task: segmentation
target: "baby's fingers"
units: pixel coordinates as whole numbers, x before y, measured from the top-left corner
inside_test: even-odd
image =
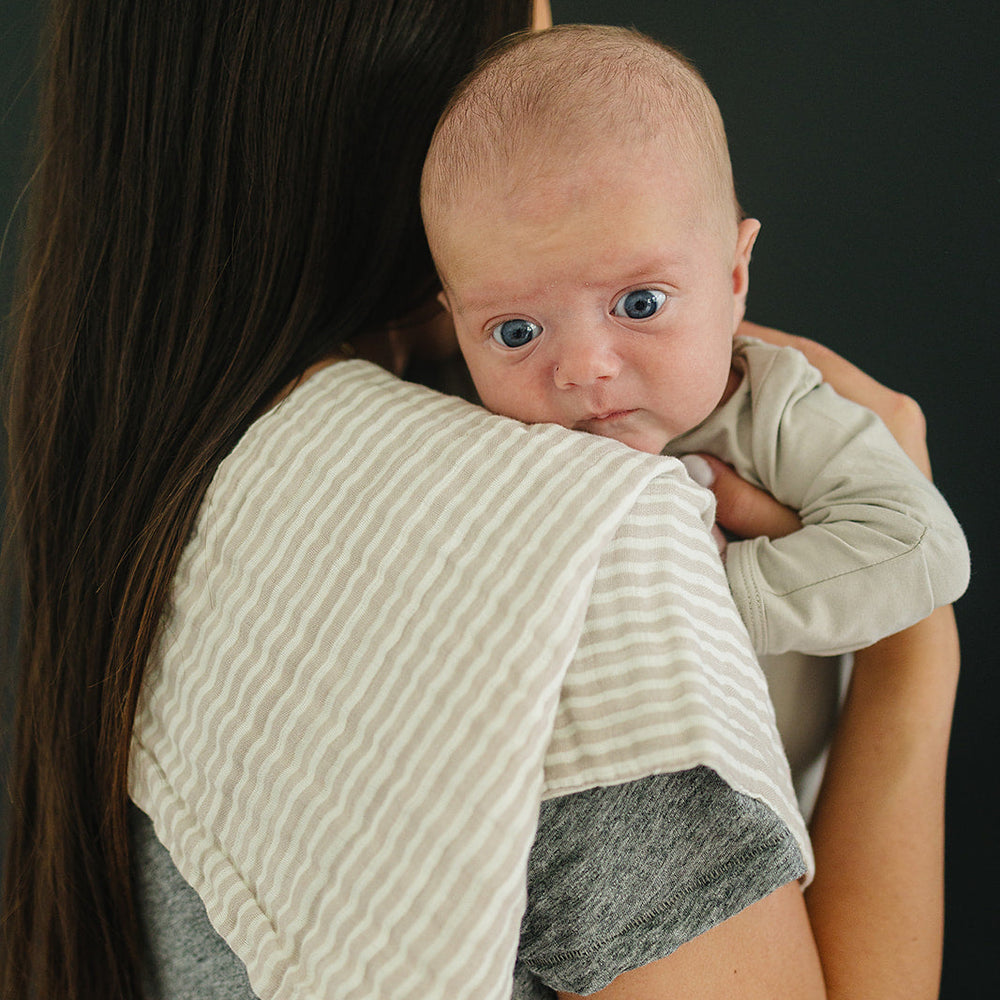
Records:
[[[733,469],[712,455],[691,455],[681,458],[693,480],[712,490],[716,497],[716,522],[728,532],[743,538],[765,535],[771,538],[782,537],[799,529],[801,525],[797,513],[781,504],[769,494],[742,479]]]

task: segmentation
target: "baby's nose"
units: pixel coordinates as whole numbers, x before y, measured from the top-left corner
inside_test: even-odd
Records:
[[[570,388],[574,386],[586,386],[598,381],[615,377],[621,369],[620,359],[607,339],[595,334],[581,333],[569,335],[559,349],[555,360],[553,378],[558,388]]]

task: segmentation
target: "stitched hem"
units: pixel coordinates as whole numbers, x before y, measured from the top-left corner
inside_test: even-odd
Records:
[[[667,956],[683,944],[734,915],[778,888],[801,877],[806,871],[805,863],[791,834],[786,832],[738,852],[682,889],[671,893],[655,906],[584,948],[561,951],[543,961],[529,963],[530,970],[552,988],[585,994],[601,989],[622,973]],[[717,903],[708,909],[701,920],[681,921],[682,927],[677,929],[677,921],[665,921],[663,917],[696,905],[703,910],[706,896],[717,896]],[[601,969],[598,974],[594,968],[562,968],[566,966],[596,965],[599,956]],[[746,880],[747,871],[754,873],[751,881]]]

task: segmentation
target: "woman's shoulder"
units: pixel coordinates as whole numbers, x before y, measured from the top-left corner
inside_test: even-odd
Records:
[[[379,475],[406,468],[409,484],[435,476],[446,476],[458,487],[454,472],[460,464],[470,474],[482,466],[498,470],[489,482],[497,485],[526,475],[544,489],[563,490],[566,484],[597,477],[608,483],[608,496],[618,487],[633,493],[634,483],[645,482],[669,469],[665,459],[634,451],[617,442],[546,424],[528,425],[490,412],[465,400],[403,380],[373,364],[355,359],[327,366],[306,379],[252,425],[220,466],[209,492],[215,511],[234,498],[241,503],[248,491],[262,501],[267,491],[277,489],[279,502],[287,505],[289,487],[301,496],[309,483],[327,487],[362,468]]]

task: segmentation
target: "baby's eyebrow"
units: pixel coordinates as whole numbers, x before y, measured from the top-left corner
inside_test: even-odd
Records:
[[[631,262],[627,261],[623,264],[605,271],[607,283],[620,286],[634,285],[641,282],[659,280],[682,271],[690,263],[687,255],[680,252],[646,257]]]
[[[589,275],[581,268],[575,278],[581,286],[600,288],[611,294],[623,289],[639,287],[645,282],[666,282],[682,278],[690,263],[689,256],[681,251],[661,254],[645,254],[623,261],[597,261],[588,267]],[[463,312],[471,314],[529,311],[533,302],[544,298],[550,283],[541,281],[536,284],[519,283],[508,288],[492,286],[484,290],[471,289],[460,294],[453,288],[448,289],[449,294]]]
[[[477,314],[482,313],[498,313],[511,311],[511,304],[517,301],[522,301],[527,297],[523,294],[478,296],[474,293],[470,295],[464,295],[460,296],[452,291],[452,296],[458,309],[465,313]]]
[[[521,282],[508,286],[499,286],[493,281],[459,291],[452,287],[446,290],[458,308],[467,313],[499,313],[523,309],[529,306],[532,301],[544,296],[548,286],[544,284],[532,285]]]

